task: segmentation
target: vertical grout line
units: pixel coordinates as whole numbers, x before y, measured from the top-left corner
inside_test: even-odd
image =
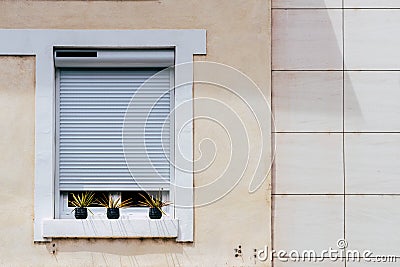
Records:
[[[346,185],[346,163],[345,158],[346,160],[345,149],[345,18],[344,1],[346,0],[342,0],[342,132],[343,130],[342,137],[342,149],[343,171],[343,237],[346,241]],[[347,267],[347,259],[344,259],[344,266]]]
[[[274,205],[275,197],[273,196],[274,184],[275,173],[274,172],[274,161],[273,163],[274,157],[275,137],[275,133],[273,113],[274,112],[273,105],[273,82],[272,78],[273,74],[273,47],[272,43],[273,31],[273,21],[272,2],[273,1],[269,0],[269,10],[270,40],[270,71],[270,105],[271,117],[270,115],[271,125],[271,171],[270,180],[271,178],[270,197],[270,241],[271,249],[275,248],[274,247],[274,234],[275,236],[274,227]],[[271,258],[271,267],[275,266],[274,265],[273,258]]]

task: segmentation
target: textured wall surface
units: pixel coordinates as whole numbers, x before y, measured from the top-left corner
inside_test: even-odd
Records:
[[[199,266],[246,266],[256,264],[253,251],[270,244],[270,206],[269,179],[252,195],[247,190],[256,166],[267,171],[270,165],[270,129],[263,133],[262,140],[269,145],[260,161],[250,154],[247,168],[242,170],[231,159],[231,153],[249,153],[233,149],[229,140],[229,136],[222,126],[210,120],[195,120],[194,132],[195,144],[195,169],[202,169],[210,158],[214,160],[211,166],[195,173],[195,186],[209,184],[225,174],[227,165],[233,175],[224,179],[239,179],[243,171],[243,177],[233,190],[219,200],[195,208],[195,241],[191,243],[177,243],[173,240],[83,239],[56,240],[48,244],[33,244],[33,233],[34,131],[35,57],[15,57],[1,56],[0,61],[0,114],[2,123],[0,192],[12,205],[2,201],[0,208],[4,215],[0,220],[1,229],[0,265],[33,266]],[[187,1],[172,0],[148,1],[24,1],[0,1],[0,28],[9,29],[186,29],[207,29],[207,55],[194,57],[196,61],[209,60],[229,65],[244,73],[256,83],[267,100],[270,94],[270,29],[268,1],[227,0]],[[198,84],[194,85],[194,96],[199,99],[209,98],[225,103],[225,107],[211,106],[208,102],[194,101],[195,116],[221,114],[227,118],[235,111],[248,123],[246,130],[250,147],[255,148],[260,147],[260,134],[243,100],[255,98],[254,90],[244,88],[241,92],[242,99],[216,85]],[[202,205],[207,192],[195,189],[195,202]],[[243,257],[234,258],[234,249],[240,244],[243,249]],[[194,77],[213,76],[214,73],[197,71],[195,65]],[[239,127],[240,122],[224,121],[229,129]],[[265,115],[265,122],[268,126],[271,120]],[[269,265],[258,261],[257,265]],[[53,244],[56,252],[52,256]],[[213,143],[202,141],[212,139]]]

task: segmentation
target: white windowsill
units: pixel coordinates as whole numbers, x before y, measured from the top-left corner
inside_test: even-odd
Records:
[[[178,220],[176,219],[163,218],[158,220],[144,219],[117,219],[113,220],[105,219],[94,219],[90,218],[84,220],[70,219],[49,219],[43,221],[43,237],[52,238],[135,238],[176,238],[178,235]]]

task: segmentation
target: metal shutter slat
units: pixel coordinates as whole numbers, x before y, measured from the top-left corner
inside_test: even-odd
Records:
[[[68,69],[60,69],[59,81],[58,108],[58,173],[60,190],[115,190],[122,191],[127,190],[168,188],[170,179],[170,164],[168,160],[170,149],[170,124],[169,113],[171,109],[170,104],[170,74],[165,71],[155,77],[151,78],[159,70],[151,69]],[[135,170],[131,173],[126,163],[126,159],[135,162]],[[135,97],[135,108],[127,110],[133,97]],[[124,137],[122,128],[125,124],[126,130],[133,131]],[[138,88],[150,78],[143,91]],[[128,147],[123,148],[123,140]]]

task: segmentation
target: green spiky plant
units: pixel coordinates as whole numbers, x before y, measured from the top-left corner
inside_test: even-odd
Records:
[[[73,200],[70,200],[69,203],[75,207],[73,211],[75,211],[76,208],[87,208],[91,205],[96,203],[95,199],[94,195],[95,196],[94,192],[84,192],[77,194],[71,193]],[[92,214],[93,214],[90,209],[88,209],[91,213]]]
[[[108,196],[104,195],[103,194],[102,198],[98,199],[98,204],[106,208],[123,208],[132,205],[133,203],[131,198],[127,199],[128,200],[121,201],[121,197],[119,197],[117,198],[111,195]]]
[[[162,208],[171,204],[171,202],[166,201],[162,201],[161,192],[160,190],[157,197],[156,197],[146,193],[146,196],[140,193],[139,194],[143,199],[143,201],[138,201],[139,205],[148,207],[152,208],[156,208],[161,211],[165,216],[166,214],[162,209]]]

